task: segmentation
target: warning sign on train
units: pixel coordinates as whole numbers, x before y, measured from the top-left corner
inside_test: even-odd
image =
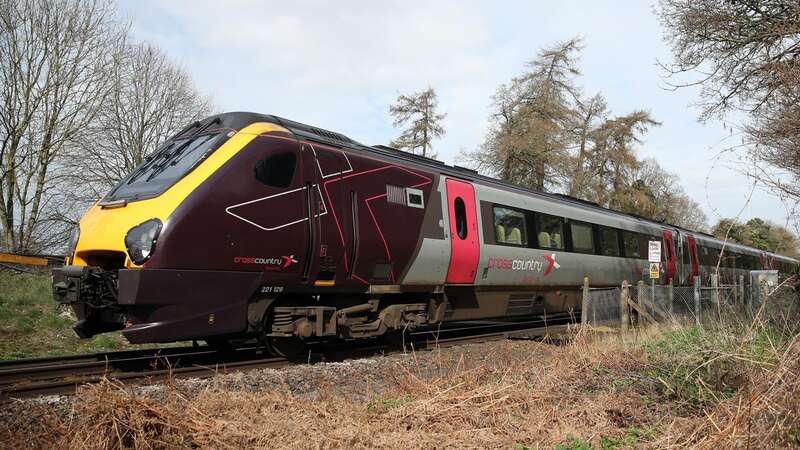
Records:
[[[656,262],[655,263],[651,263],[649,264],[650,268],[650,275],[651,279],[658,279],[660,275],[660,269],[659,271],[660,263]]]
[[[652,263],[659,263],[661,260],[661,241],[654,241],[650,240],[649,243],[649,250],[648,254],[649,256],[648,260]]]

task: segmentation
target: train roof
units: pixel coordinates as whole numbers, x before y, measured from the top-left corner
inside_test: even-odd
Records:
[[[221,126],[227,128],[240,129],[252,123],[265,122],[277,124],[287,129],[300,138],[319,143],[374,154],[416,165],[451,176],[523,193],[541,198],[569,204],[581,208],[614,215],[629,219],[633,219],[643,224],[660,227],[667,227],[690,233],[703,240],[732,248],[761,252],[761,250],[736,243],[732,241],[724,241],[708,233],[688,229],[664,222],[660,222],[639,215],[622,212],[604,207],[596,203],[562,194],[544,192],[530,189],[488,176],[480,174],[476,170],[456,165],[450,165],[438,160],[413,154],[384,145],[367,146],[343,134],[277,116],[250,112],[230,112],[217,115],[204,120],[220,119]],[[797,263],[794,259],[771,252],[766,253]]]

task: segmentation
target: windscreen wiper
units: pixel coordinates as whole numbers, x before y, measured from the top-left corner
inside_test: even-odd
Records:
[[[222,120],[218,117],[217,117],[206,124],[188,137],[186,141],[169,154],[165,155],[164,159],[160,164],[153,166],[153,172],[147,177],[145,181],[149,181],[162,172],[171,164],[169,163],[176,160],[181,154],[187,148],[194,142],[197,136],[209,128],[213,124],[218,123]]]
[[[166,145],[156,152],[152,154],[145,159],[145,163],[143,164],[131,174],[125,184],[130,184],[142,175],[148,170],[155,165],[158,159],[166,157],[166,154],[170,148],[172,148],[175,144],[175,140]]]

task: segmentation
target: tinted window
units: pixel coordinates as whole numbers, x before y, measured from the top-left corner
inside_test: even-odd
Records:
[[[188,173],[218,147],[227,138],[223,134],[205,134],[188,138],[169,140],[151,155],[125,178],[104,198],[108,201],[123,199],[148,198],[161,194]]]
[[[524,246],[528,246],[526,215],[524,212],[510,208],[495,206],[493,209],[494,218],[495,238],[497,243]]]
[[[296,156],[294,152],[281,152],[269,156],[258,161],[254,167],[254,174],[256,179],[268,186],[283,188],[290,186],[293,176],[295,170]]]
[[[563,218],[552,216],[545,214],[536,214],[537,236],[537,240],[539,248],[554,249],[564,249],[563,236]]]
[[[623,236],[625,256],[629,258],[644,258],[643,254],[641,250],[639,235],[636,233],[624,231]]]
[[[690,254],[689,249],[688,242],[686,237],[682,237],[682,243],[683,263],[689,266],[690,262]]]
[[[708,265],[708,250],[705,246],[697,245],[699,264],[702,265]]]
[[[454,201],[454,213],[455,217],[457,234],[460,239],[464,240],[467,236],[467,227],[466,210],[464,202],[460,197],[456,197]]]
[[[607,256],[619,256],[619,246],[617,230],[615,229],[601,226],[599,229],[600,245],[600,254]]]
[[[592,227],[590,224],[575,222],[570,222],[570,228],[573,251],[583,253],[587,253],[594,254],[593,232]]]

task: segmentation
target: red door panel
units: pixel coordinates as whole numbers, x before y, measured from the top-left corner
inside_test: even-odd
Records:
[[[689,280],[689,284],[692,285],[694,284],[694,280],[699,274],[699,263],[697,249],[696,241],[693,235],[688,235],[688,243],[690,258],[691,266],[691,270]]]
[[[664,246],[666,247],[664,250],[666,258],[666,282],[669,282],[670,280],[674,280],[676,271],[676,256],[673,238],[673,233],[668,230],[663,231]]]
[[[448,200],[448,211],[450,226],[451,248],[451,257],[446,282],[468,284],[473,283],[476,275],[479,257],[479,245],[477,219],[474,189],[470,183],[452,179],[447,179],[446,184]]]

